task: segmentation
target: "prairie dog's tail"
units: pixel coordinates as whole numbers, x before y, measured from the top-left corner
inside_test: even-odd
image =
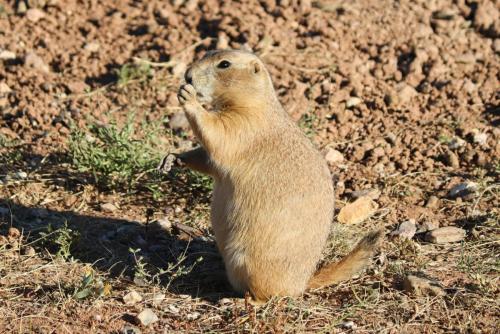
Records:
[[[348,255],[338,262],[328,264],[319,269],[310,280],[308,284],[308,289],[315,289],[331,285],[349,279],[368,264],[383,237],[383,230],[381,229],[369,233],[364,237]]]

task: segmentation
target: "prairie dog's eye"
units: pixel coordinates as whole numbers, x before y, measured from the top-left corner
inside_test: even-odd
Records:
[[[230,62],[226,60],[222,60],[217,66],[218,68],[225,69],[229,67],[230,67],[231,63]]]

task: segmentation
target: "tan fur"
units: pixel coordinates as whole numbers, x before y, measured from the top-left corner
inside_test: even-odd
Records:
[[[191,126],[203,147],[184,154],[186,164],[193,169],[209,174],[214,178],[214,187],[211,218],[218,248],[223,257],[229,281],[236,290],[243,293],[249,291],[255,300],[264,301],[273,296],[299,296],[306,288],[315,270],[328,236],[333,216],[333,186],[329,170],[324,159],[287,115],[278,101],[269,75],[264,65],[255,55],[241,51],[219,51],[210,53],[187,70],[186,79],[192,83],[180,87],[179,98]],[[358,269],[370,252],[369,245],[358,247],[353,256],[342,261],[332,272],[335,277],[348,278],[354,268]],[[311,281],[310,287],[321,286],[326,282],[338,280],[330,276],[330,268],[319,272],[319,278]],[[223,60],[229,61],[232,65],[228,68],[216,67]],[[213,111],[207,111],[200,103],[212,104]],[[351,260],[357,262],[351,266]]]
[[[348,255],[338,262],[328,264],[318,270],[308,283],[308,288],[314,289],[323,287],[338,283],[342,281],[347,280],[366,266],[369,262],[383,237],[383,230],[378,230],[367,234]]]

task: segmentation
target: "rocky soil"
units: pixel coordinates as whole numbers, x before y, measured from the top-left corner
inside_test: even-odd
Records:
[[[362,0],[202,1],[99,1],[21,0],[0,2],[0,332],[41,333],[90,332],[143,333],[166,332],[293,332],[492,333],[499,327],[498,278],[500,135],[500,2],[487,0],[375,1]],[[139,141],[145,142],[141,124],[156,124],[153,143],[164,153],[183,150],[196,144],[175,97],[187,65],[214,47],[251,49],[267,63],[282,104],[326,157],[335,177],[338,213],[324,261],[338,259],[368,230],[383,226],[388,234],[381,253],[367,272],[350,282],[307,294],[301,299],[277,299],[258,309],[230,292],[209,226],[210,181],[183,172],[157,179],[140,170],[129,178],[140,185],[127,188],[117,181],[103,185],[91,168],[84,170],[76,159],[75,132],[85,131],[83,142],[94,143],[92,125],[105,129],[125,125],[133,113]],[[106,152],[90,159],[107,161]]]

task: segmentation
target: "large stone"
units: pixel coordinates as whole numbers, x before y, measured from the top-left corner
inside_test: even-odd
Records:
[[[144,326],[148,326],[159,320],[158,316],[150,309],[148,308],[146,309],[145,309],[136,316],[137,320]]]
[[[371,198],[367,197],[361,197],[353,202],[348,204],[341,209],[338,215],[337,219],[340,223],[347,224],[357,224],[367,219],[373,215],[376,211],[378,209],[378,205]]]
[[[343,162],[344,161],[344,157],[341,152],[332,148],[329,148],[326,152],[325,156],[325,160],[330,164],[335,165]]]
[[[415,221],[414,219],[410,219],[400,224],[397,230],[391,233],[391,235],[397,237],[405,239],[412,239],[415,234],[417,229],[416,226]]]
[[[100,205],[101,210],[105,212],[114,212],[118,210],[117,206],[111,203],[105,203]]]
[[[0,50],[0,60],[9,60],[16,59],[16,54],[14,52],[7,50]]]
[[[46,15],[45,14],[45,13],[41,10],[37,8],[32,8],[27,10],[26,14],[25,14],[27,19],[32,22],[37,22]]]
[[[363,102],[363,100],[357,97],[350,97],[346,102],[346,108],[350,109]]]
[[[401,104],[402,103],[406,103],[418,95],[418,93],[414,88],[409,85],[403,84],[398,87],[398,98]]]
[[[464,239],[466,235],[466,231],[460,228],[451,226],[447,226],[445,227],[441,227],[428,232],[425,236],[426,241],[438,244],[456,242],[460,241]]]
[[[131,291],[123,297],[123,300],[126,305],[133,305],[141,302],[142,300],[142,296],[137,292],[133,290]]]
[[[41,72],[47,73],[51,71],[48,65],[44,62],[42,58],[35,53],[33,52],[28,52],[25,57],[24,62],[25,66],[30,67]]]

